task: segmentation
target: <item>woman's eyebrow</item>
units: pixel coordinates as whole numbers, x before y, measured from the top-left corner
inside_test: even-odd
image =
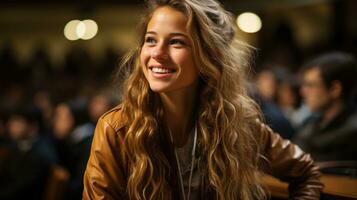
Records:
[[[179,32],[175,32],[168,34],[171,36],[182,36],[186,38],[188,38],[188,37],[185,33]],[[153,31],[147,31],[146,34],[158,35],[157,34],[157,32]]]
[[[157,33],[153,31],[147,31],[146,34],[150,34],[157,35]]]

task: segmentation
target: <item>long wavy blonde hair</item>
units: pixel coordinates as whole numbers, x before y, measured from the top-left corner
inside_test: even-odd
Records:
[[[253,123],[260,115],[256,105],[248,96],[246,90],[246,67],[244,46],[235,39],[235,27],[232,16],[215,0],[152,0],[148,2],[147,13],[144,17],[139,27],[139,44],[126,57],[122,65],[129,73],[123,88],[122,115],[128,122],[124,142],[125,153],[129,164],[127,186],[127,193],[130,199],[171,199],[172,191],[168,183],[168,176],[171,172],[170,164],[160,144],[160,134],[162,130],[163,108],[158,94],[152,91],[141,69],[139,57],[143,43],[147,25],[154,11],[160,6],[169,6],[187,15],[187,27],[191,38],[194,61],[200,72],[200,87],[197,108],[197,115],[199,151],[207,165],[201,169],[207,178],[205,182],[209,192],[213,193],[217,199],[262,199],[264,195],[259,184],[256,172],[259,152],[257,142],[253,135],[254,128]]]

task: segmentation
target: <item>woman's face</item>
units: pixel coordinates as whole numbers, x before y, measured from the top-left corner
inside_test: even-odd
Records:
[[[145,36],[144,43],[142,47],[140,58],[141,66],[146,78],[148,81],[151,89],[155,92],[170,92],[179,90],[192,88],[197,85],[198,75],[198,70],[194,63],[192,54],[191,43],[186,27],[187,19],[184,14],[170,7],[166,6],[157,9],[154,13],[148,24]]]

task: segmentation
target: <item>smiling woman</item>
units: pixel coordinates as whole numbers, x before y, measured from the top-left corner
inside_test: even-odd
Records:
[[[191,40],[188,36],[189,34],[186,26],[187,18],[184,14],[168,6],[159,8],[155,11],[148,25],[145,37],[145,41],[142,47],[140,58],[145,76],[149,83],[151,89],[156,92],[167,92],[180,90],[186,90],[191,88],[192,93],[196,89],[198,81],[198,69],[194,62],[192,55]]]
[[[129,71],[124,90],[124,96],[121,104],[101,117],[98,122],[85,175],[83,199],[243,199],[264,199],[266,195],[260,183],[259,171],[264,169],[268,173],[290,182],[290,195],[292,199],[318,199],[322,187],[319,181],[319,172],[310,157],[293,144],[281,138],[262,122],[260,111],[255,103],[246,93],[245,71],[240,43],[235,40],[235,27],[233,17],[215,0],[149,0],[147,12],[140,26],[139,45],[126,57],[123,64]]]

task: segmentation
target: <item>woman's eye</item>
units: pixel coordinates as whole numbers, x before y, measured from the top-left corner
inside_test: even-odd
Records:
[[[148,37],[145,39],[145,43],[151,44],[155,44],[156,42],[156,40],[154,38]]]
[[[170,39],[170,44],[173,45],[185,45],[185,42],[181,40],[177,39],[172,39],[171,41]]]

